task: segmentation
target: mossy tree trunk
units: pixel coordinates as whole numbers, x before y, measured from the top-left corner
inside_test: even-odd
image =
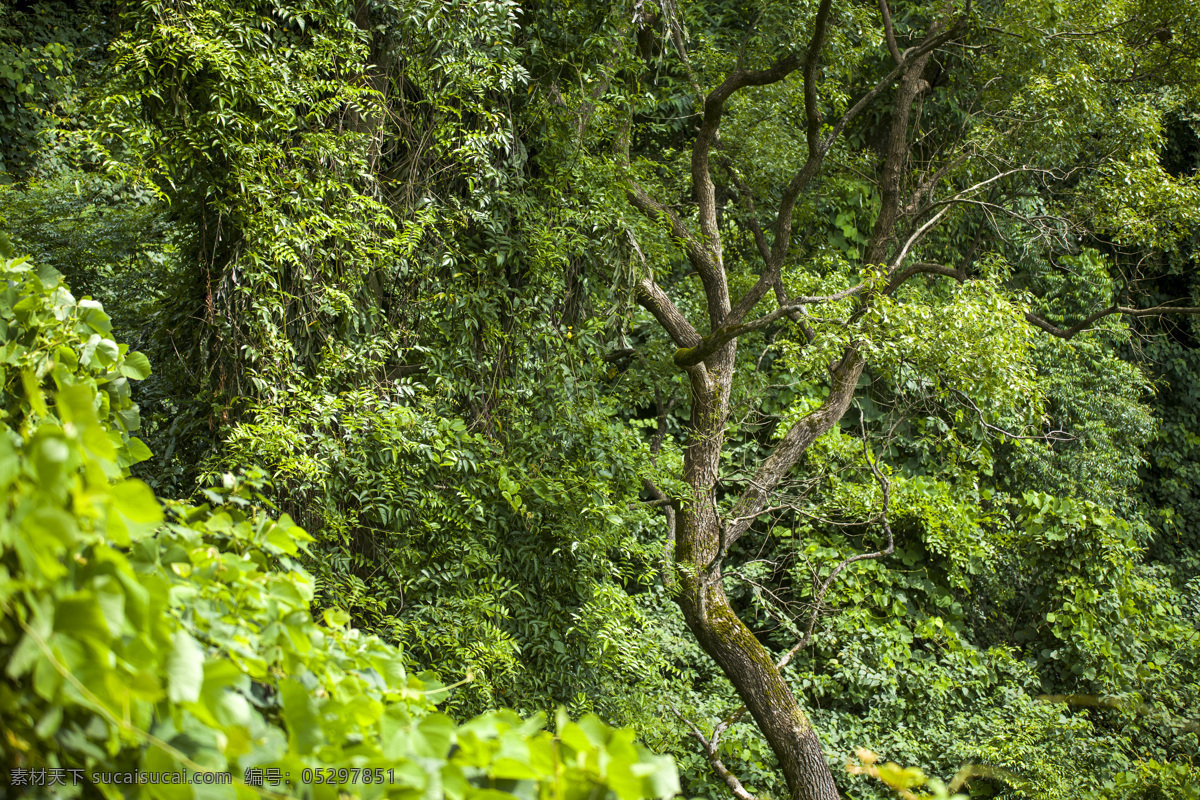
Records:
[[[704,365],[688,368],[693,390],[692,432],[685,454],[685,476],[693,495],[679,507],[675,525],[677,600],[686,621],[701,646],[730,681],[779,760],[794,800],[828,800],[839,796],[817,734],[768,651],[733,611],[721,580],[721,562],[738,527],[729,527],[717,509],[715,491],[726,422],[736,344],[735,340],[721,347]],[[864,362],[852,351],[835,370],[833,390],[824,406],[794,427],[757,476],[768,485],[777,484],[813,440],[836,424],[848,408]]]

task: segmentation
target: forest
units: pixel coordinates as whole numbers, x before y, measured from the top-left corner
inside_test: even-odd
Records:
[[[1193,0],[21,0],[0,1],[0,386],[0,798],[439,800],[967,800],[1198,800],[1200,792],[1200,9]]]

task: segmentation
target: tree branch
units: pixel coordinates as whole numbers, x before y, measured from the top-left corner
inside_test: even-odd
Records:
[[[899,266],[915,244],[920,241],[955,204],[964,203],[979,203],[967,197],[999,180],[1014,174],[1025,172],[1045,172],[1024,166],[998,173],[965,189],[946,199],[930,203],[919,213],[925,213],[940,206],[941,210],[914,231],[890,262],[890,266],[894,269]],[[933,185],[944,175],[945,171],[965,159],[964,155],[944,167],[932,176],[927,183],[923,183],[914,196],[914,201],[923,194],[931,190]]]
[[[678,347],[689,348],[698,346],[702,340],[697,331],[661,288],[649,277],[643,277],[636,285],[636,301],[652,314]]]
[[[780,306],[767,314],[752,321],[738,325],[726,325],[714,331],[693,347],[677,351],[673,363],[682,368],[693,366],[702,362],[725,344],[734,339],[747,333],[764,328],[774,322],[799,310],[805,305],[842,300],[861,292],[866,284],[860,284],[849,289],[831,295],[821,296],[801,296],[789,299],[786,304]]]
[[[1200,315],[1200,307],[1160,306],[1144,309],[1125,307],[1114,304],[1109,307],[1092,313],[1082,321],[1066,329],[1060,328],[1027,310],[1024,315],[1027,321],[1046,332],[1063,339],[1068,340],[1088,328],[1101,318],[1115,314],[1134,317],[1159,316],[1169,314]]]
[[[886,0],[879,0],[879,5],[884,27],[886,41],[889,51],[897,65],[902,64],[904,60],[898,48],[895,38],[891,14]]]
[[[753,197],[753,192],[737,172],[728,158],[723,156],[718,156],[718,162],[729,174],[741,198],[744,202],[749,216],[747,224],[750,229],[760,255],[766,263],[770,258],[770,249],[766,242],[761,226],[757,218],[757,209]]]
[[[831,7],[831,0],[824,0],[818,8],[814,26],[813,34],[806,52],[803,74],[806,123],[806,139],[810,156],[819,149],[820,126],[822,121],[817,95],[816,80],[820,53],[825,41],[828,19]]]
[[[738,325],[727,325],[702,338],[698,345],[677,351],[673,363],[682,368],[693,366],[700,363],[726,343],[747,333],[762,329],[784,317],[793,315],[807,305],[842,300],[860,293],[868,286],[865,282],[834,294],[822,296],[801,296],[789,299],[767,314],[749,322]],[[960,282],[967,280],[966,271],[932,263],[919,263],[900,270],[893,268],[889,276],[889,283],[883,294],[891,294],[910,278],[918,274],[935,274],[953,277]]]
[[[766,70],[750,71],[737,68],[704,99],[703,118],[692,151],[691,167],[693,186],[697,196],[701,235],[708,252],[702,263],[694,263],[704,285],[710,314],[710,324],[715,328],[722,323],[730,309],[728,286],[724,273],[721,240],[717,222],[715,189],[710,170],[710,154],[715,141],[726,101],[736,92],[747,87],[767,85],[780,82],[802,65],[799,55],[793,52],[781,58]],[[806,86],[810,82],[808,72],[815,69],[816,57],[822,43],[831,0],[822,0],[818,13],[815,32],[806,61]]]
[[[881,206],[865,254],[866,263],[872,264],[881,262],[888,243],[894,234],[895,224],[899,216],[901,190],[909,153],[908,132],[912,106],[918,96],[930,87],[922,76],[933,50],[928,50],[918,56],[901,58],[897,61],[903,68],[893,107],[882,174],[879,184],[881,195]],[[934,21],[925,38],[926,42],[937,38],[940,22]],[[881,9],[887,10],[885,0],[880,0]],[[893,40],[890,45],[895,48]],[[890,14],[885,19],[890,20]]]
[[[986,429],[997,433],[1004,437],[1015,440],[1027,440],[1057,442],[1077,441],[1078,437],[1068,435],[1064,430],[1054,430],[1044,435],[1034,436],[1013,433],[1005,429],[987,422],[984,413],[970,397],[964,392],[958,390],[954,391],[976,412],[980,423]]]
[[[873,100],[907,70],[916,59],[920,59],[956,36],[960,32],[970,8],[969,1],[963,14],[956,23],[943,33],[930,36],[920,45],[906,52],[902,61],[882,78],[837,120],[826,136],[813,146],[811,139],[808,157],[784,190],[774,224],[774,238],[770,256],[758,280],[734,306],[724,320],[724,324],[738,324],[755,307],[775,281],[786,257],[791,238],[792,217],[796,200],[818,172],[825,156],[850,122],[865,110]],[[812,120],[810,116],[809,125],[811,130]],[[808,105],[806,88],[806,111]]]
[[[834,294],[822,296],[801,296],[789,299],[771,312],[749,322],[738,325],[727,325],[702,338],[698,345],[677,351],[673,363],[682,368],[697,365],[729,341],[751,332],[762,329],[784,317],[793,315],[807,305],[842,300],[860,293],[868,286],[865,282]],[[919,263],[900,270],[893,268],[889,276],[889,283],[883,294],[891,294],[910,278],[918,274],[935,274],[953,277],[961,283],[967,279],[966,271],[932,263]]]
[[[916,213],[922,198],[930,193],[948,172],[966,162],[971,155],[964,151],[931,174],[927,174],[925,178],[920,181],[912,197],[906,213]]]
[[[889,295],[893,293],[905,282],[910,278],[918,274],[934,274],[952,277],[961,283],[968,279],[965,270],[929,263],[918,263],[901,270],[893,270],[889,277],[889,282],[882,294]]]
[[[765,261],[763,272],[755,284],[730,312],[726,321],[736,324],[743,319],[765,294],[779,272],[790,244],[792,215],[796,198],[818,170],[831,143],[823,146],[820,140],[820,126],[822,121],[818,101],[816,83],[819,55],[824,43],[832,0],[823,0],[818,9],[813,32],[806,53],[803,75],[808,153],[805,164],[785,189],[774,225],[774,242]]]
[[[701,732],[697,726],[679,712],[675,707],[671,706],[672,711],[688,728],[692,736],[700,743],[705,754],[714,770],[724,781],[738,800],[756,800],[756,798],[745,789],[736,776],[731,773],[721,760],[717,750],[716,743],[720,734],[716,733],[711,741]]]
[[[627,197],[631,204],[651,220],[665,219],[668,223],[671,236],[682,244],[689,261],[701,276],[714,274],[717,265],[712,262],[712,255],[692,234],[673,210],[654,199],[631,177],[627,184]]]
[[[678,12],[674,0],[665,0],[663,7],[666,12],[672,41],[680,58],[691,86],[696,95],[696,99],[702,104],[704,99],[703,92],[696,78],[686,49],[682,27],[678,17]]]
[[[797,421],[765,460],[729,514],[735,521],[727,526],[725,547],[731,547],[749,527],[753,519],[766,504],[766,500],[782,479],[799,460],[810,444],[834,426],[845,413],[851,402],[858,379],[866,363],[855,346],[850,345],[834,372],[833,383],[828,398],[819,408]]]
[[[871,553],[863,553],[845,559],[838,564],[822,584],[814,599],[814,603],[806,632],[803,638],[784,655],[777,663],[777,669],[782,670],[796,654],[808,646],[812,636],[824,596],[840,573],[851,564],[864,560],[881,558],[894,553],[894,536],[886,515],[890,504],[890,481],[885,477],[868,451],[864,420],[860,409],[860,426],[862,437],[864,456],[883,492],[883,506],[881,514],[881,523],[887,535],[887,546],[881,550]]]

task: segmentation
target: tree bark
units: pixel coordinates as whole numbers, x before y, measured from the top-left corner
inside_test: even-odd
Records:
[[[689,583],[685,577],[679,602],[689,627],[704,650],[722,670],[733,685],[778,758],[788,784],[791,800],[832,800],[839,795],[816,732],[773,662],[770,654],[733,612],[720,581],[710,581],[702,588]],[[696,518],[677,522],[679,528],[700,523]],[[695,529],[700,538],[712,538],[711,534]]]
[[[721,562],[727,546],[725,525],[717,509],[715,492],[726,423],[736,345],[736,340],[723,346],[702,365],[687,369],[692,385],[692,434],[685,453],[684,474],[693,495],[676,516],[675,559],[679,575],[677,600],[687,624],[701,646],[731,682],[780,761],[792,800],[834,800],[840,796],[816,732],[767,650],[733,611],[721,582]],[[844,412],[862,367],[860,359],[852,359],[838,384],[851,386],[850,391],[833,393],[823,409],[810,417],[819,420],[804,437],[806,444],[833,426]]]

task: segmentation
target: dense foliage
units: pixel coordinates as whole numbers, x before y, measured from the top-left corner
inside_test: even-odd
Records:
[[[128,476],[128,466],[151,455],[131,433],[139,425],[128,382],[149,376],[148,359],[110,340],[111,324],[96,301],[75,301],[53,269],[5,259],[0,316],[4,338],[4,428],[0,443],[0,474],[8,499],[0,541],[1,650],[6,667],[0,707],[5,722],[9,785],[49,796],[77,796],[85,788],[77,781],[46,783],[46,771],[82,770],[86,776],[139,771],[160,777],[148,787],[152,796],[191,796],[191,786],[157,786],[167,774],[187,771],[202,792],[226,775],[227,796],[284,795],[297,791],[332,797],[345,790],[364,796],[494,796],[585,797],[604,787],[624,799],[671,795],[678,788],[672,763],[634,746],[631,731],[614,731],[593,715],[575,723],[560,715],[555,736],[541,730],[546,720],[498,710],[458,724],[436,709],[450,691],[430,675],[410,676],[399,649],[351,627],[345,610],[330,606],[313,621],[313,579],[296,561],[313,540],[286,515],[275,519],[262,512],[265,485],[259,471],[205,490],[202,506],[168,501],[165,510],[144,483]],[[103,794],[119,797],[122,791],[110,782],[96,784]]]
[[[395,770],[386,786],[342,786],[363,793],[661,796],[676,791],[671,755],[687,797],[986,796],[1037,798],[1194,798],[1200,790],[1200,270],[1200,15],[1186,3],[1133,0],[545,2],[506,0],[23,0],[0,10],[0,224],[4,406],[0,477],[8,496],[0,562],[0,724],[7,770],[87,764],[87,770],[369,767]]]

